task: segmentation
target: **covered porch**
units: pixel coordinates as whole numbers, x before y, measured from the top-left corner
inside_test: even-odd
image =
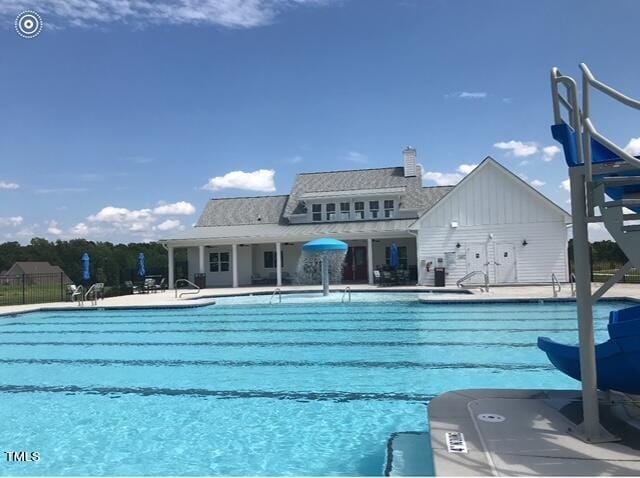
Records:
[[[241,287],[267,285],[279,286],[295,284],[298,262],[302,253],[302,245],[316,237],[285,239],[263,242],[238,240],[225,242],[205,239],[187,241],[183,240],[167,241],[166,245],[169,259],[168,276],[170,287],[174,287],[175,279],[174,255],[177,248],[187,249],[188,267],[187,279],[208,288],[227,287]],[[394,242],[398,247],[400,265],[399,269],[404,271],[409,283],[414,285],[417,281],[417,268],[416,237],[408,233],[397,233],[390,237],[348,237],[332,236],[347,243],[349,247],[344,263],[343,283],[375,284],[374,270],[384,271],[390,267],[390,247]]]

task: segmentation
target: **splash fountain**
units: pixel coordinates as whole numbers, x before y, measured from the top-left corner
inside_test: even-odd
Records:
[[[297,272],[297,281],[300,283],[316,283],[321,278],[323,289],[323,295],[329,295],[329,285],[332,279],[337,282],[341,279],[344,260],[348,247],[347,243],[331,238],[320,238],[311,241],[303,245],[302,250],[302,254],[298,263]]]

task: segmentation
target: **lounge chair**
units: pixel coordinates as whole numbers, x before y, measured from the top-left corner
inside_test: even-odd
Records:
[[[131,281],[124,281],[124,286],[123,288],[127,293],[132,294],[144,292],[140,287],[141,286],[133,285],[135,284]]]
[[[83,296],[82,288],[78,286],[71,284],[67,286],[67,291],[69,295],[71,303],[72,302],[74,302],[77,297],[79,297],[81,301]]]
[[[145,293],[146,292],[157,292],[158,289],[156,283],[155,279],[151,278],[146,278],[144,281],[144,285],[143,285]]]

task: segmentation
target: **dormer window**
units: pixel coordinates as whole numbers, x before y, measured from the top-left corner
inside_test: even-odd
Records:
[[[333,203],[328,203],[330,204],[326,204],[325,208],[326,212],[326,220],[329,221],[335,220],[336,216],[335,211],[335,206],[337,206]]]
[[[354,207],[355,219],[364,219],[365,217],[365,203],[362,201],[358,201],[354,203]]]
[[[394,204],[394,200],[385,200],[384,203],[384,217],[387,218],[393,218],[394,216],[394,208],[395,210]]]
[[[372,219],[377,219],[379,216],[379,201],[369,201],[369,217]]]
[[[350,218],[350,203],[348,202],[344,202],[340,203],[340,218],[343,220],[349,220]]]
[[[312,220],[315,221],[321,221],[322,219],[322,205],[320,204],[312,204]]]

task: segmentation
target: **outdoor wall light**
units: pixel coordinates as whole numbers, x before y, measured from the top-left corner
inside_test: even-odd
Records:
[[[456,221],[452,221],[450,225],[451,228],[457,228],[458,226],[458,222]]]
[[[527,246],[528,244],[527,240],[525,238],[522,242],[522,246]]]
[[[455,246],[458,250],[461,246],[461,245],[458,241],[458,244],[457,242]]]

